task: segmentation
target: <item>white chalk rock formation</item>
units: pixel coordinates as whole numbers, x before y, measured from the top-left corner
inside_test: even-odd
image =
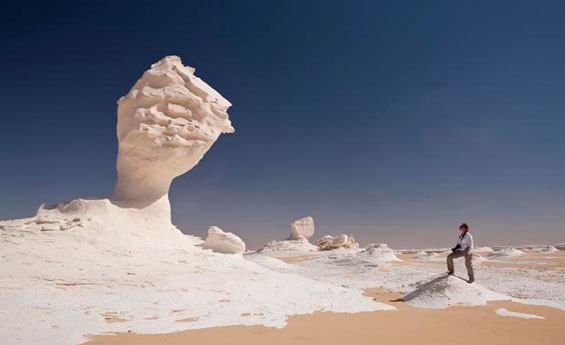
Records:
[[[310,238],[314,233],[315,229],[314,222],[313,218],[309,216],[295,221],[291,225],[291,234],[288,240],[293,240],[306,239]]]
[[[445,260],[437,253],[430,253],[422,252],[417,254],[411,259],[415,260],[419,260],[423,261],[432,260],[430,261],[437,260]]]
[[[236,235],[230,232],[225,232],[217,226],[210,226],[208,232],[208,236],[203,244],[203,248],[210,249],[215,252],[227,254],[240,254],[245,252],[246,246],[243,240]]]
[[[524,254],[525,253],[518,249],[514,248],[502,248],[504,249],[495,250],[486,256],[490,258],[501,258],[512,257],[516,257],[524,255]]]
[[[428,280],[417,283],[415,290],[405,295],[402,300],[417,307],[443,309],[455,305],[466,305],[471,306],[486,305],[488,301],[505,300],[511,300],[511,297],[494,292],[475,283],[469,284],[461,278],[454,276],[441,275]]]
[[[556,247],[552,246],[546,246],[544,247],[538,248],[534,248],[533,251],[537,253],[545,253],[545,254],[558,252],[559,251]]]
[[[117,163],[118,178],[111,200],[122,207],[143,208],[154,205],[159,217],[166,218],[170,223],[170,208],[168,193],[172,179],[185,173],[194,167],[217,139],[221,133],[232,133],[234,130],[228,117],[227,109],[232,105],[210,86],[194,75],[195,69],[183,65],[180,58],[176,56],[168,56],[152,65],[134,85],[127,95],[118,100],[118,110],[117,135],[119,144]]]
[[[285,257],[297,255],[306,254],[313,252],[317,252],[319,250],[318,247],[312,244],[306,239],[299,239],[297,240],[274,240],[267,243],[258,251],[260,254],[275,257]]]
[[[117,135],[119,143],[117,165],[118,179],[112,196],[108,199],[79,199],[50,206],[42,205],[34,218],[28,222],[40,226],[42,231],[61,231],[84,226],[86,220],[125,232],[146,233],[152,235],[175,232],[180,233],[172,224],[168,196],[169,187],[173,179],[194,167],[213,144],[221,133],[230,133],[234,131],[226,111],[232,105],[202,80],[194,76],[194,69],[183,65],[179,57],[168,56],[155,64],[136,82],[128,94],[118,101]]]
[[[565,250],[565,243],[559,243],[557,244],[556,244],[552,247],[554,247],[559,250]]]
[[[493,250],[492,248],[487,246],[482,246],[484,247],[476,247],[473,249],[473,253],[489,253],[493,252]]]
[[[316,244],[320,250],[330,250],[342,248],[358,248],[359,246],[355,239],[354,239],[353,235],[349,234],[341,234],[336,236],[327,235],[318,240]]]
[[[378,244],[369,244],[366,249],[359,254],[371,257],[373,261],[382,262],[401,261],[395,254],[393,249],[389,248],[387,244],[382,243]]]
[[[119,141],[117,164],[118,179],[112,196],[108,199],[80,199],[49,206],[43,204],[30,222],[41,226],[42,231],[62,231],[83,226],[88,219],[106,227],[132,233],[144,233],[154,236],[172,232],[181,233],[172,225],[168,190],[173,179],[193,168],[216,140],[221,133],[230,133],[234,131],[226,111],[232,105],[202,80],[194,76],[194,69],[183,65],[179,57],[169,55],[151,66],[135,84],[127,95],[118,100],[117,136]]]

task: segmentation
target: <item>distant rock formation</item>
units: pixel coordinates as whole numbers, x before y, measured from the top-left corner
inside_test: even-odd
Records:
[[[151,66],[134,85],[127,95],[118,100],[117,138],[119,143],[117,162],[117,182],[111,198],[112,202],[124,207],[142,208],[157,203],[162,217],[170,218],[170,208],[168,193],[172,179],[185,173],[194,167],[217,139],[221,133],[230,133],[235,132],[228,117],[227,110],[231,104],[201,79],[194,76],[195,69],[183,65],[180,58],[176,56],[168,56]]]
[[[311,243],[306,239],[299,239],[297,240],[276,240],[270,241],[263,246],[258,252],[264,255],[275,257],[283,257],[291,255],[295,255],[304,254],[311,252],[315,252],[319,250],[319,248]]]
[[[353,235],[349,234],[341,234],[336,236],[327,235],[318,240],[316,244],[320,250],[331,250],[341,248],[358,248],[359,246],[355,239],[354,239]]]
[[[489,253],[493,252],[493,250],[492,248],[487,246],[482,246],[484,247],[474,247],[473,252],[473,253],[477,253],[481,252],[482,253]]]
[[[540,253],[554,253],[559,251],[556,247],[552,246],[545,246],[543,247],[537,248],[533,248],[533,252]]]
[[[308,239],[314,234],[315,227],[313,218],[309,216],[297,220],[291,223],[291,234],[287,240],[276,240],[270,241],[263,246],[259,251],[261,254],[276,257],[280,257],[302,253],[314,252],[319,250],[318,247],[310,243]]]
[[[518,249],[514,248],[502,248],[504,249],[495,250],[487,255],[487,257],[492,258],[493,258],[515,257],[525,255],[523,254],[525,253]]]
[[[559,250],[565,250],[565,243],[557,243],[559,244],[555,244],[554,247]]]
[[[240,254],[245,252],[246,246],[243,240],[236,235],[230,232],[225,232],[217,226],[211,226],[208,231],[208,236],[205,241],[202,247],[205,249],[210,249],[215,252],[219,253],[230,254]]]
[[[389,248],[387,244],[382,243],[378,244],[368,244],[368,246],[359,254],[369,256],[379,262],[401,261],[395,254],[393,249]]]
[[[313,218],[309,216],[295,221],[291,225],[291,234],[288,240],[293,240],[306,239],[311,238],[314,233],[315,229],[314,222]]]

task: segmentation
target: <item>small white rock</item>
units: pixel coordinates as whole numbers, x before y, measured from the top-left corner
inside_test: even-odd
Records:
[[[245,252],[245,244],[243,240],[236,235],[230,232],[225,232],[217,226],[211,226],[208,231],[208,236],[205,241],[203,245],[203,249],[210,249],[215,252],[227,254],[240,254]]]

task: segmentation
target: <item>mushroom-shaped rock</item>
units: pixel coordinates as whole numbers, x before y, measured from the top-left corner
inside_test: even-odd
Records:
[[[351,234],[347,235],[348,234],[342,234],[335,236],[327,235],[318,240],[316,244],[320,250],[329,250],[341,248],[358,248],[359,245]]]
[[[168,56],[151,66],[133,86],[127,95],[118,100],[117,136],[118,140],[117,173],[117,182],[111,198],[112,202],[128,208],[142,209],[155,204],[154,210],[161,212],[158,216],[170,222],[170,208],[168,193],[172,180],[192,169],[202,158],[222,133],[230,133],[235,132],[228,117],[227,111],[231,104],[216,91],[199,78],[194,75],[195,69],[184,65],[178,56]]]
[[[295,221],[291,225],[291,234],[288,240],[293,240],[306,239],[310,238],[314,233],[315,228],[313,218],[309,216]]]
[[[225,232],[217,226],[211,226],[208,231],[208,236],[203,244],[203,248],[210,249],[215,252],[227,254],[239,254],[245,252],[245,244],[241,238],[234,234],[229,232]]]

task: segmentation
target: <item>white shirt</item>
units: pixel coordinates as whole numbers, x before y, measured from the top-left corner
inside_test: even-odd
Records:
[[[471,254],[473,250],[473,239],[471,234],[467,231],[463,236],[460,235],[457,242],[461,247],[458,251],[465,251],[468,253],[466,254]]]

